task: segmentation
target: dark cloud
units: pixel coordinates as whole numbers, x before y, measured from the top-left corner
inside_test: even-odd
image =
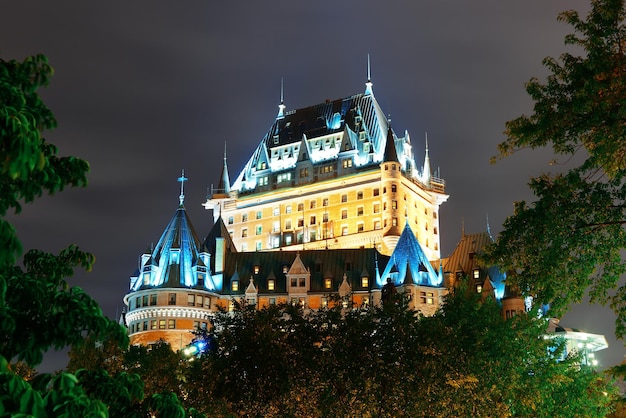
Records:
[[[485,230],[487,216],[495,234],[517,200],[532,198],[526,186],[530,176],[549,169],[547,152],[534,151],[514,156],[493,166],[487,163],[503,138],[504,122],[532,109],[522,85],[532,76],[545,76],[540,60],[564,52],[563,37],[572,30],[555,19],[559,11],[572,8],[585,12],[589,6],[582,0],[506,2],[499,0],[466,2],[450,0],[410,2],[338,1],[297,2],[289,1],[247,2],[164,1],[88,2],[36,0],[6,4],[0,17],[0,57],[19,59],[37,53],[47,54],[56,71],[51,85],[41,93],[58,118],[59,128],[45,135],[65,155],[77,155],[91,162],[90,185],[85,189],[69,190],[27,206],[15,220],[25,246],[55,251],[75,242],[98,257],[92,274],[79,272],[71,282],[86,288],[100,303],[107,316],[119,314],[129,278],[141,253],[157,239],[177,207],[179,189],[176,180],[182,168],[190,180],[186,185],[186,207],[200,235],[208,233],[212,217],[201,207],[211,183],[217,183],[226,141],[231,178],[237,174],[277,114],[283,77],[287,109],[302,107],[363,91],[368,52],[371,56],[374,91],[383,109],[391,115],[395,129],[409,131],[418,159],[423,157],[424,135],[428,133],[431,162],[446,181],[450,199],[441,209],[442,255],[447,256],[461,236],[462,221],[467,232]],[[609,311],[583,304],[565,317],[568,325],[606,334],[612,347],[601,356],[605,366],[621,361],[624,350],[612,337],[613,316]]]

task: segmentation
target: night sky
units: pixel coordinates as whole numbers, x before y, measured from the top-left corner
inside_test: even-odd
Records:
[[[57,252],[73,242],[97,256],[92,273],[78,272],[70,282],[89,291],[109,317],[118,318],[131,273],[137,268],[139,256],[158,238],[178,206],[180,170],[185,169],[185,206],[199,236],[207,235],[213,216],[201,206],[211,185],[218,183],[226,141],[231,180],[235,178],[277,115],[282,77],[287,111],[364,92],[369,53],[374,94],[399,134],[408,129],[419,164],[423,159],[424,137],[427,132],[431,165],[446,180],[449,199],[440,210],[441,254],[448,257],[461,236],[463,223],[467,233],[484,231],[488,221],[495,236],[517,200],[533,200],[527,186],[530,177],[555,169],[548,164],[552,156],[546,151],[525,151],[491,166],[489,160],[503,139],[504,122],[531,111],[531,102],[524,90],[524,83],[533,76],[546,76],[540,60],[566,51],[562,38],[572,29],[556,20],[559,12],[573,7],[586,15],[588,3],[580,0],[472,1],[436,0],[378,2],[368,1],[184,1],[82,2],[78,1],[7,1],[0,14],[0,58],[19,59],[38,53],[46,54],[56,72],[49,87],[40,92],[56,116],[60,127],[44,136],[59,147],[60,155],[76,155],[91,162],[88,188],[70,189],[24,207],[23,213],[13,219],[25,247]],[[610,348],[599,354],[604,367],[620,362],[624,354],[623,344],[613,339],[614,317],[608,308],[583,304],[575,307],[560,323],[607,336]],[[62,368],[65,354],[50,355],[42,370]]]

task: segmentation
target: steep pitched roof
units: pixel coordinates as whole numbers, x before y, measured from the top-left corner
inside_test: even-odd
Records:
[[[390,276],[396,285],[400,285],[412,282],[415,284],[431,286],[441,286],[443,281],[442,275],[436,271],[428,259],[407,222],[405,226],[387,265],[380,277],[378,285],[382,287]],[[395,267],[397,273],[393,272]]]
[[[208,252],[203,243],[199,239],[182,203],[178,208],[163,232],[158,242],[149,257],[146,257],[140,272],[140,279],[134,281],[133,292],[142,288],[165,287],[193,287],[198,286],[198,278],[194,271],[200,269],[204,271],[208,257]]]

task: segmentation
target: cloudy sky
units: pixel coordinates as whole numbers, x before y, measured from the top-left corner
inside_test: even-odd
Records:
[[[286,109],[295,109],[363,92],[367,74],[367,57],[370,53],[375,96],[399,132],[409,130],[418,159],[423,158],[423,136],[428,133],[431,164],[446,181],[450,200],[441,207],[442,256],[448,256],[461,236],[463,222],[466,232],[485,231],[487,216],[493,233],[498,233],[504,220],[512,211],[514,201],[532,199],[526,185],[530,177],[550,169],[548,152],[527,151],[490,166],[506,121],[532,109],[523,85],[531,76],[546,76],[540,60],[564,52],[563,37],[572,30],[556,20],[559,11],[574,8],[586,14],[588,3],[581,0],[471,1],[450,0],[384,1],[185,1],[82,2],[41,0],[4,3],[0,17],[0,58],[17,60],[36,53],[46,53],[56,72],[49,87],[40,93],[56,115],[59,127],[45,136],[59,147],[60,155],[76,155],[91,162],[88,188],[70,190],[28,206],[14,220],[25,246],[56,252],[73,242],[96,255],[97,261],[92,273],[79,272],[71,282],[82,287],[98,300],[107,316],[116,317],[120,313],[130,274],[136,269],[139,255],[156,240],[177,208],[181,169],[189,179],[185,186],[186,208],[200,236],[208,234],[213,218],[201,206],[212,183],[217,184],[226,141],[231,179],[237,174],[275,118],[283,78]],[[613,338],[614,318],[608,309],[584,304],[574,307],[561,324],[607,335],[611,347],[600,358],[605,365],[615,364],[624,357],[623,344]],[[62,355],[49,358],[46,368],[63,364]]]

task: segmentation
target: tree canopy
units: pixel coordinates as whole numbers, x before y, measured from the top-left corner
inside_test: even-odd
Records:
[[[486,261],[498,265],[509,273],[506,280],[541,303],[550,304],[553,315],[560,316],[571,303],[580,302],[588,291],[592,301],[610,304],[617,315],[616,336],[626,337],[626,288],[620,284],[620,277],[626,270],[623,254],[626,243],[626,112],[626,29],[624,22],[626,14],[623,0],[592,0],[589,15],[583,20],[576,11],[564,11],[558,19],[572,26],[575,32],[565,37],[565,44],[581,54],[564,53],[557,59],[549,57],[542,61],[550,73],[544,82],[533,77],[526,85],[526,90],[534,102],[533,114],[521,116],[506,123],[506,140],[498,146],[500,159],[525,148],[550,147],[555,154],[555,172],[539,174],[531,180],[530,187],[536,197],[534,202],[516,201],[513,215],[506,220],[497,241],[487,252]]]

